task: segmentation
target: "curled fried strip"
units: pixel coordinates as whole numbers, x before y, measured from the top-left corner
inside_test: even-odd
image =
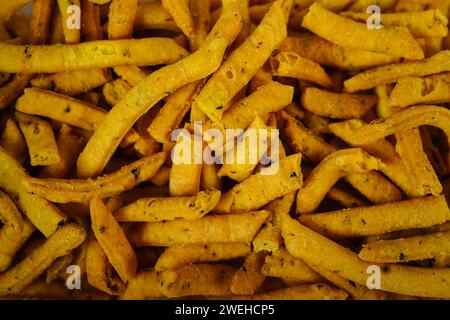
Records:
[[[196,196],[188,197],[171,197],[149,198],[142,198],[122,208],[115,213],[115,217],[119,222],[127,221],[154,222],[172,220],[179,218],[191,220],[200,218],[215,208],[220,199],[221,192],[217,190],[200,191]]]
[[[125,287],[124,283],[118,278],[117,274],[113,273],[112,267],[108,260],[107,256],[98,242],[94,237],[87,242],[86,257],[86,272],[88,283],[92,286],[111,295],[120,295],[124,291]]]
[[[334,134],[353,145],[358,145],[369,144],[394,133],[410,129],[424,125],[429,125],[442,129],[447,136],[447,138],[450,142],[450,110],[443,107],[435,106],[415,106],[394,114],[388,118],[373,122],[367,126],[363,126],[359,120],[351,120],[330,124],[330,128]]]
[[[111,174],[101,176],[95,179],[42,179],[27,177],[26,182],[29,192],[43,197],[53,202],[61,203],[76,202],[87,202],[95,195],[106,197],[131,189],[138,184],[149,179],[154,176],[165,160],[166,156],[166,152],[161,152],[156,154],[143,158]]]
[[[286,37],[287,31],[286,20],[284,17],[285,11],[289,11],[292,4],[292,0],[277,0],[272,5],[269,11],[261,22],[251,35],[235,50],[230,55],[205,86],[195,101],[194,105],[198,106],[210,119],[217,122],[221,119],[226,106],[239,91],[251,80],[258,70],[266,61],[284,38]],[[226,7],[230,8],[231,4]]]
[[[303,215],[299,219],[303,224],[314,230],[330,237],[337,238],[353,237],[374,235],[407,229],[424,228],[443,223],[450,220],[450,211],[443,195],[426,197],[374,206],[354,208],[311,215]]]
[[[305,58],[294,52],[282,52],[271,58],[270,62],[272,67],[272,71],[274,75],[284,77],[290,77],[298,79],[305,80],[315,83],[327,88],[331,88],[333,86],[333,82],[329,76],[321,66],[315,62],[306,58]]]
[[[117,272],[122,281],[126,283],[134,277],[137,269],[137,259],[134,251],[120,226],[110,211],[99,197],[94,197],[90,203],[91,219],[92,229],[95,236],[108,258],[111,264]]]
[[[309,229],[287,216],[283,216],[282,225],[282,232],[286,245],[288,251],[294,256],[303,260],[312,267],[319,266],[329,271],[331,271],[345,278],[365,286],[368,279],[367,269],[372,264],[359,259],[358,256],[349,249],[342,246]],[[422,297],[443,298],[450,298],[450,269],[438,268],[424,268],[396,265],[380,265],[381,277],[381,290],[391,292]]]
[[[214,264],[216,265],[200,264],[196,264],[182,267],[174,270],[162,271],[159,277],[161,286],[160,289],[165,296],[170,298],[188,296],[226,296],[230,294],[230,286],[231,280],[236,270],[234,267],[226,265]]]
[[[174,40],[167,38],[146,38],[144,39],[122,40],[111,40],[105,41],[101,40],[71,45],[44,45],[40,46],[30,45],[16,45],[4,43],[0,43],[0,70],[16,73],[20,72],[27,73],[48,73],[70,71],[81,69],[112,67],[131,64],[141,66],[157,65],[161,64],[172,63],[186,56],[187,52],[183,48],[176,44]],[[85,59],[75,59],[81,56],[85,57]]]
[[[21,211],[26,215],[33,225],[47,237],[51,235],[64,221],[66,217],[53,205],[42,197],[35,195],[29,193],[26,184],[26,180],[29,178],[25,171],[17,161],[6,153],[4,149],[0,147],[0,172],[3,172],[0,176],[0,187],[11,196]]]
[[[336,44],[341,46],[364,50],[391,55],[397,57],[402,57],[408,59],[424,59],[424,53],[419,45],[412,36],[407,29],[397,27],[369,30],[365,24],[356,22],[338,15],[330,11],[315,3],[309,9],[309,11],[302,21],[302,26],[310,30],[321,37]]]
[[[84,178],[96,176],[102,171],[118,146],[121,140],[139,118],[159,101],[170,93],[187,84],[206,77],[218,69],[221,63],[226,49],[235,38],[241,29],[240,15],[236,6],[228,6],[208,37],[203,47],[188,57],[158,70],[146,77],[130,90],[120,102],[112,108],[87,144],[77,161],[77,172],[79,177]],[[156,51],[153,47],[151,51]],[[196,68],[192,66],[202,66]]]
[[[393,263],[413,261],[417,260],[436,259],[446,258],[450,256],[450,231],[443,232],[440,232],[412,237],[390,240],[384,240],[372,241],[365,245],[359,253],[358,256],[365,261],[381,263]]]
[[[234,275],[231,281],[231,293],[239,295],[250,295],[255,293],[260,287],[264,281],[266,277],[261,270],[264,263],[266,254],[263,250],[259,252],[251,252],[247,257],[243,265]]]
[[[282,248],[274,252],[270,256],[266,256],[264,264],[262,267],[262,273],[267,276],[274,277],[279,277],[285,280],[293,281],[299,283],[314,283],[323,281],[323,278],[300,259],[293,257],[286,249]]]
[[[331,153],[337,150],[337,148],[329,144],[306,128],[301,123],[291,116],[284,112],[280,112],[277,116],[281,123],[281,137],[294,152],[300,152],[313,163],[318,163]],[[372,171],[364,174],[353,174],[344,178],[348,182],[365,196],[373,203],[382,203],[386,202],[397,201],[401,199],[401,191],[393,184],[377,172]]]
[[[349,79],[344,82],[345,91],[352,92],[369,89],[384,84],[393,83],[399,79],[410,76],[423,76],[450,71],[450,50],[446,50],[440,52],[429,58],[419,61],[410,61],[398,63],[371,69],[360,73]]]
[[[357,147],[352,149],[345,149],[334,152],[329,155],[316,166],[307,178],[303,187],[299,189],[297,196],[297,212],[302,214],[314,212],[318,207],[330,189],[340,178],[356,173],[365,173],[372,170],[377,170],[379,161],[362,150]]]
[[[216,216],[212,215],[195,220],[189,220],[179,219],[167,222],[149,223],[142,223],[131,229],[127,233],[131,243],[135,246],[168,246],[192,244],[205,244],[213,242],[247,242],[252,240],[257,232],[270,215],[270,212],[263,210],[261,211],[238,214]]]
[[[228,260],[248,255],[251,249],[249,243],[243,243],[239,242],[237,243],[213,243],[202,245],[198,244],[196,245],[176,246],[167,248],[159,258],[155,266],[155,270],[160,271],[178,268],[192,263],[207,262],[215,262],[223,260]]]
[[[73,249],[79,246],[84,240],[86,236],[85,231],[79,226],[75,224],[69,224],[64,226],[49,237],[42,245],[35,249],[24,259],[12,268],[0,275],[0,295],[16,293],[28,285],[40,275],[59,257],[66,255]]]

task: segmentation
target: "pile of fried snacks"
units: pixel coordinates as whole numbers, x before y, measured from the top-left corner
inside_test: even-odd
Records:
[[[0,0],[0,299],[114,299],[205,298],[271,300],[450,299],[450,39],[449,30],[450,0],[99,0]],[[368,11],[368,7],[375,4],[381,13]],[[31,16],[24,14],[23,7],[31,8]]]

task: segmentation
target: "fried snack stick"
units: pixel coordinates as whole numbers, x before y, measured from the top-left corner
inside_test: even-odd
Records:
[[[450,71],[450,50],[446,50],[440,52],[429,58],[419,61],[410,61],[374,68],[360,73],[343,82],[346,92],[352,92],[370,89],[383,84],[387,84],[395,82],[399,79],[413,76],[418,77],[430,75],[438,73]]]
[[[255,116],[263,117],[270,113],[279,111],[287,105],[292,102],[294,91],[293,87],[274,82],[270,82],[261,86],[253,93],[232,105],[225,111],[221,120],[220,121],[224,128],[243,129],[247,128],[255,118]]]
[[[87,202],[96,195],[104,197],[108,197],[122,192],[131,189],[138,184],[147,180],[154,176],[167,157],[165,152],[161,152],[141,159],[133,163],[123,167],[119,170],[113,173],[101,176],[95,179],[40,179],[29,177],[26,180],[28,189],[31,193],[39,195],[53,202],[61,203],[74,202]]]
[[[313,284],[311,285],[302,285],[271,291],[250,296],[246,296],[234,297],[233,298],[248,300],[344,300],[349,296],[345,291],[331,287],[325,284]]]
[[[201,179],[200,188],[201,190],[218,189],[218,190],[222,189],[222,178],[218,176],[218,172],[219,170],[218,165],[214,164],[203,164],[202,168]]]
[[[57,139],[58,148],[60,156],[60,161],[52,165],[45,166],[39,173],[39,177],[46,178],[66,178],[70,173],[75,163],[78,156],[82,149],[83,143],[83,139],[73,134],[70,126],[63,124],[59,132]]]
[[[346,70],[354,70],[365,69],[391,63],[398,62],[399,59],[389,55],[340,46],[319,37],[313,34],[303,32],[287,37],[280,45],[279,52],[294,52],[321,65]]]
[[[440,193],[440,184],[433,175],[433,170],[430,166],[428,159],[422,149],[421,142],[413,141],[411,137],[409,142],[404,141],[400,135],[397,141],[397,151],[395,149],[390,142],[385,139],[380,139],[369,144],[355,145],[361,147],[372,155],[380,159],[379,169],[395,183],[411,198],[420,197],[429,194],[430,190],[438,194]],[[342,135],[336,132],[335,128],[332,124],[330,128],[333,133],[351,145],[351,141],[348,141],[348,135]],[[406,152],[402,154],[402,157],[396,152],[399,150],[399,143],[405,144]],[[356,124],[365,127],[370,125],[358,120],[352,120]],[[408,132],[404,132],[404,136],[407,137]],[[421,163],[417,167],[413,163]],[[410,158],[412,161],[405,161]]]
[[[305,80],[318,84],[326,88],[330,88],[334,85],[331,79],[321,66],[313,61],[303,57],[294,52],[281,52],[270,59],[273,74],[276,76],[296,78],[296,79]]]
[[[19,292],[32,282],[50,266],[53,262],[57,258],[65,255],[73,249],[77,247],[84,241],[86,234],[82,228],[75,224],[69,224],[64,226],[49,237],[42,245],[35,249],[24,259],[12,268],[0,275],[0,295],[10,294]]]
[[[113,0],[111,4],[109,9],[108,32],[108,38],[114,40],[121,39],[125,39],[132,38],[134,25],[138,9],[139,1],[137,0]],[[134,72],[135,68],[140,69],[136,66],[121,66],[124,72],[127,72],[127,69],[130,69],[130,72]],[[107,100],[110,105],[115,105],[123,97],[119,95],[119,99],[113,103]],[[107,97],[105,94],[105,98]]]
[[[109,261],[116,271],[123,282],[126,283],[134,277],[137,269],[137,259],[134,251],[120,226],[112,214],[99,197],[95,197],[91,199],[90,206],[92,229],[97,240],[107,256]]]
[[[123,79],[128,82],[131,86],[135,86],[138,82],[145,78],[147,74],[137,66],[118,66],[113,68],[114,72]]]
[[[281,123],[281,136],[283,141],[288,144],[292,151],[303,153],[308,160],[313,163],[318,163],[328,155],[337,150],[337,148],[327,143],[307,129],[298,121],[284,112],[279,112],[277,116]],[[401,199],[401,193],[399,189],[378,173],[373,171],[366,174],[354,174],[343,178],[348,182],[372,202],[377,204],[386,202],[397,201]]]
[[[229,242],[247,242],[251,241],[257,232],[270,215],[270,212],[263,210],[261,211],[230,215],[208,216],[195,220],[190,220],[180,219],[172,221],[155,223],[142,223],[136,226],[127,233],[129,239],[133,246],[141,247],[144,246],[169,246],[195,244],[206,244],[214,242],[228,243]]]
[[[450,211],[445,200],[444,196],[432,196],[367,207],[361,207],[311,215],[303,215],[299,219],[303,224],[316,231],[333,238],[342,238],[374,235],[407,229],[424,228],[445,222],[450,220]]]
[[[368,205],[367,201],[364,200],[342,189],[337,187],[332,187],[328,192],[326,196],[330,199],[338,202],[344,206],[345,207],[350,208],[357,207],[366,206]]]
[[[267,256],[266,257],[261,272],[266,276],[283,278],[281,279],[291,281],[298,283],[315,283],[323,281],[323,277],[313,270],[301,260],[292,256],[286,249],[282,248]]]
[[[265,63],[256,73],[255,75],[250,81],[248,85],[248,94],[250,95],[254,93],[260,87],[264,85],[270,84],[273,80],[273,78],[271,68],[269,63]]]
[[[186,135],[180,135],[172,152],[172,161],[173,163],[170,171],[169,182],[170,196],[195,196],[200,190],[202,167],[204,163],[202,160],[202,153],[198,153],[195,147],[198,142],[202,144],[195,135],[190,133],[190,131],[186,131]],[[188,123],[185,127],[189,127]]]
[[[23,218],[23,226],[22,231],[19,237],[12,237],[8,234],[7,230],[0,229],[0,271],[2,272],[8,269],[11,264],[17,253],[28,239],[30,238],[33,233],[35,229],[33,225],[27,218]]]
[[[62,24],[65,42],[65,43],[70,44],[75,44],[80,43],[80,28],[69,28],[69,24],[66,22],[70,21],[71,17],[70,13],[73,12],[68,8],[72,5],[74,5],[81,9],[80,0],[57,0],[57,2],[62,19]]]
[[[120,295],[119,300],[144,300],[156,298],[163,298],[160,288],[160,281],[159,276],[157,272],[153,270],[147,270],[136,273],[138,274],[130,280],[124,292]]]
[[[442,129],[450,142],[450,128],[448,124],[450,123],[450,111],[444,107],[434,106],[414,106],[394,114],[388,118],[381,121],[374,122],[366,126],[361,125],[361,122],[357,120],[351,120],[330,124],[330,128],[334,134],[352,145],[362,145],[372,143],[389,135],[406,130],[424,125],[434,126]]]
[[[217,190],[200,191],[196,196],[188,197],[171,197],[149,198],[142,198],[118,210],[115,214],[115,219],[121,222],[157,222],[177,219],[181,218],[189,220],[193,220],[201,218],[215,208],[220,199],[221,192]]]
[[[292,0],[276,0],[261,23],[247,39],[243,42],[241,46],[232,52],[221,66],[210,79],[193,103],[212,120],[217,123],[222,117],[225,107],[240,90],[251,80],[258,70],[267,60],[280,43],[287,36],[285,13],[290,11],[292,4]]]
[[[261,229],[255,237],[252,242],[254,252],[255,251],[264,251],[273,252],[279,249],[281,245],[282,241],[281,233],[280,216],[282,214],[288,214],[290,210],[295,199],[295,191],[280,197],[274,200],[267,204],[264,208],[272,213],[268,221],[263,225]]]
[[[65,95],[74,96],[90,91],[104,84],[112,79],[111,74],[107,69],[93,68],[95,69],[89,69],[72,71],[40,76],[30,81],[33,87],[40,87],[39,83],[44,83],[47,85],[42,89],[49,89],[54,88],[55,91]]]
[[[430,162],[426,153],[424,152],[422,140],[419,128],[414,128],[403,131],[399,131],[395,135],[397,141],[396,146],[396,150],[400,156],[405,169],[418,194],[422,196],[429,194],[438,195],[442,193],[442,187],[438,177],[435,172],[433,167]]]
[[[134,25],[135,30],[139,31],[157,29],[170,30],[180,32],[180,30],[174,21],[174,20],[170,13],[165,10],[163,6],[160,2],[150,2],[146,3],[139,4],[139,5]]]
[[[372,170],[377,170],[378,166],[379,160],[371,156],[359,148],[337,150],[326,157],[315,167],[306,180],[303,187],[299,189],[297,196],[297,212],[301,214],[312,213],[317,209],[331,187],[342,177],[357,173],[366,173]]]
[[[124,39],[131,38],[132,36],[135,18],[137,14],[138,8],[138,0],[112,0],[109,11],[108,34],[108,39]]]
[[[171,134],[180,124],[182,120],[191,107],[193,97],[200,84],[200,81],[196,81],[180,88],[170,95],[165,103],[151,123],[147,130],[150,135],[157,141],[161,143],[166,143],[170,141]]]
[[[350,120],[338,123],[331,124],[330,127],[334,134],[352,145],[358,145],[369,144],[376,140],[397,132],[403,131],[423,125],[428,125],[437,127],[443,130],[449,140],[450,130],[448,127],[450,113],[446,108],[434,106],[415,106],[403,111],[398,112],[393,115],[382,122],[372,123],[366,126],[357,120]]]
[[[398,80],[397,84],[390,94],[388,102],[389,106],[396,108],[404,108],[412,105],[423,104],[438,104],[450,102],[450,73],[448,72],[423,78],[417,77],[407,77]]]
[[[29,193],[24,182],[28,177],[19,163],[6,153],[7,152],[0,147],[0,172],[4,172],[0,177],[0,187],[11,196],[20,209],[37,228],[40,231],[47,237],[51,235],[60,225],[64,223],[65,217],[58,209],[49,202],[43,198]]]
[[[430,10],[415,12],[385,13],[381,14],[382,25],[385,27],[403,27],[409,30],[411,34],[414,38],[439,38],[447,36],[448,32],[447,26],[448,24],[448,18],[439,10]],[[345,12],[341,12],[340,15],[365,24],[371,14],[369,13]]]
[[[36,88],[27,88],[22,96],[16,101],[16,110],[26,113],[36,115],[47,117],[88,131],[93,132],[98,128],[104,119],[107,113],[105,110],[85,102],[69,97],[49,91]],[[135,142],[140,137],[132,128],[121,142],[122,146],[127,146]],[[49,104],[53,108],[48,108]]]
[[[15,159],[19,162],[24,161],[27,153],[27,148],[25,140],[20,130],[13,119],[8,119],[7,121],[0,139],[0,146],[9,154]]]
[[[53,0],[34,0],[32,8],[32,16],[30,30],[31,28],[31,43],[36,44],[41,44],[46,42],[49,36],[49,30],[50,18],[53,5]],[[12,80],[4,86],[0,88],[0,109],[2,109],[13,103],[28,85],[29,81],[35,76],[32,74],[16,74]],[[20,0],[18,1],[5,1],[9,4],[1,4],[0,7],[5,9],[9,8],[15,10],[15,5],[22,5],[26,2]],[[1,34],[2,24],[0,17],[0,32]]]
[[[60,157],[58,148],[52,128],[50,123],[40,118],[17,112],[16,111],[15,117],[27,144],[30,160],[30,164],[33,166],[43,166],[55,164],[60,161]]]
[[[302,119],[307,129],[308,128],[314,134],[319,136],[328,135],[332,132],[328,129],[329,122],[330,124],[330,119],[320,116],[307,110],[305,110],[305,115],[304,119]]]
[[[31,79],[33,78],[34,74],[16,74],[13,79],[0,88],[0,109],[4,109],[14,102],[17,97],[21,94],[28,84]]]
[[[73,253],[71,251],[70,253],[64,256],[57,258],[52,264],[46,271],[45,276],[45,282],[48,283],[55,283],[56,279],[57,281],[61,274],[62,276],[61,278],[65,280],[66,271],[68,266],[72,264],[74,257]]]
[[[228,46],[235,38],[241,28],[239,13],[235,6],[228,6],[221,18],[211,32],[206,41],[204,46],[195,53],[180,61],[160,69],[151,74],[137,84],[107,115],[102,123],[97,129],[78,159],[77,168],[79,177],[91,177],[97,175],[101,172],[116,149],[120,140],[139,118],[165,96],[179,88],[187,84],[206,77],[219,68],[225,51]],[[192,66],[202,66],[196,69]]]
[[[279,161],[278,167],[274,174],[264,174],[260,172],[252,175],[242,182],[233,187],[231,190],[222,195],[221,199],[215,210],[216,211],[222,213],[249,211],[258,209],[275,199],[291,192],[299,189],[303,183],[302,174],[300,168],[301,154],[297,153]],[[256,195],[252,190],[264,190],[264,193]]]
[[[232,278],[231,283],[231,293],[238,295],[251,295],[255,293],[260,287],[264,281],[266,277],[261,271],[265,259],[266,253],[262,251],[258,252],[251,252],[247,257],[244,263],[240,269],[236,271]]]
[[[423,170],[422,168],[427,166],[422,163],[420,168],[415,168],[419,170],[416,172],[409,173],[408,168],[405,162],[406,158],[402,158],[390,142],[385,139],[381,139],[368,145],[362,145],[361,147],[371,154],[377,157],[382,161],[380,164],[380,170],[394,182],[408,197],[413,198],[423,196],[428,193],[423,191],[430,188],[429,187],[423,188],[422,187],[412,182],[414,176],[418,174],[419,171]],[[433,185],[434,189],[439,188],[439,182],[433,181],[433,177],[431,177],[431,185]],[[428,175],[431,175],[432,171],[426,172],[426,174],[424,181],[429,181]],[[427,162],[429,161],[425,158],[421,158],[422,161]],[[422,152],[419,148],[416,152]],[[419,179],[423,179],[425,177],[419,177]],[[426,156],[423,153],[422,156]],[[416,182],[420,184],[420,181]]]
[[[83,11],[81,18],[81,34],[85,39],[87,41],[92,41],[99,40],[103,39],[103,32],[101,28],[100,13],[100,7],[88,0],[81,0],[81,7]]]
[[[155,271],[161,271],[175,269],[194,263],[210,262],[214,262],[233,259],[245,256],[249,254],[251,249],[249,243],[211,243],[202,245],[198,244],[181,246],[176,246],[167,248],[158,259],[155,265]]]
[[[447,231],[406,238],[391,240],[381,240],[369,242],[368,244],[364,245],[358,255],[363,260],[378,263],[393,263],[432,259],[441,259],[450,256],[450,231]]]
[[[72,45],[23,46],[4,43],[0,43],[0,70],[17,73],[17,72],[30,73],[50,73],[70,71],[81,69],[100,68],[128,65],[147,66],[173,63],[186,56],[187,52],[170,38],[147,38],[145,39],[95,41]]]
[[[318,115],[335,119],[343,119],[360,118],[373,108],[377,102],[377,96],[372,95],[341,93],[336,93],[330,92],[316,88],[312,87],[304,89],[301,99],[302,105],[305,109]]]
[[[162,0],[162,4],[165,10],[167,10],[172,16],[176,24],[182,31],[186,36],[190,37],[194,30],[194,25],[193,21],[189,7],[189,2],[186,0]]]
[[[231,280],[236,271],[236,268],[226,265],[214,264],[216,265],[200,264],[183,267],[175,270],[162,271],[159,276],[160,284],[160,290],[163,295],[169,298],[193,296],[226,296],[230,294],[230,286]]]
[[[338,15],[324,8],[317,4],[313,4],[309,9],[309,11],[302,21],[302,27],[306,28],[321,37],[340,46],[386,54],[396,57],[406,58],[411,60],[424,58],[424,54],[421,48],[407,29],[397,27],[369,30],[365,24],[356,22]]]
[[[243,43],[248,37],[251,33],[254,28],[252,27],[252,23],[250,19],[249,8],[249,0],[241,0],[243,1],[239,1],[240,5],[240,11],[243,21],[243,28],[237,38],[234,46],[237,47]],[[222,7],[225,7],[234,1],[235,0],[222,0]],[[267,11],[269,11],[269,7]]]
[[[234,161],[224,161],[224,163],[218,172],[219,177],[227,176],[236,181],[241,182],[250,176],[258,165],[259,160],[263,155],[265,150],[269,147],[270,141],[270,135],[269,128],[267,127],[262,119],[256,116],[255,120],[248,127],[241,139],[235,143],[230,142],[235,146],[223,156],[226,159],[230,158]],[[252,136],[255,139],[252,141]]]
[[[0,247],[2,248],[0,252],[0,272],[5,271],[9,266],[15,253],[13,248],[16,247],[16,244],[20,244],[22,239],[22,235],[28,231],[25,228],[29,229],[28,225],[26,226],[19,211],[8,195],[0,191],[0,220],[3,225],[0,231]]]
[[[210,30],[211,26],[210,0],[199,0],[197,1],[190,1],[190,10],[193,22],[193,32],[189,38],[189,43],[190,51],[194,52],[200,48],[203,44]],[[243,20],[246,20],[243,14],[245,14],[244,10],[240,10]],[[246,29],[244,25],[246,21],[243,21],[243,28],[242,30]],[[239,1],[241,2],[245,4],[246,1]]]
[[[364,286],[367,282],[369,275],[367,272],[368,268],[371,264],[360,260],[356,254],[349,250],[311,230],[292,219],[287,216],[283,216],[282,225],[282,231],[287,249],[292,255],[303,260],[312,267],[319,266],[340,276]],[[439,268],[423,268],[395,265],[381,265],[381,290],[391,292],[420,297],[441,298],[449,298],[450,294],[450,270]]]
[[[132,87],[128,82],[123,79],[119,78],[111,81],[104,84],[102,91],[104,97],[106,101],[109,105],[113,106],[119,102],[131,89]]]
[[[86,259],[85,263],[87,280],[89,284],[97,289],[110,295],[115,296],[122,294],[125,289],[125,285],[117,276],[113,271],[111,265],[108,261],[108,258],[97,240],[93,236],[88,241],[86,252]]]
[[[372,289],[368,289],[366,285],[361,285],[351,280],[348,280],[320,266],[314,265],[314,270],[329,281],[339,288],[349,293],[352,298],[356,300],[384,300],[388,299],[387,294],[383,291]]]

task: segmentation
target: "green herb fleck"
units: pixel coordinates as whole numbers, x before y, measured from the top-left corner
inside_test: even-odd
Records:
[[[138,178],[139,176],[139,170],[138,168],[134,168],[130,170],[131,173],[137,181]]]

